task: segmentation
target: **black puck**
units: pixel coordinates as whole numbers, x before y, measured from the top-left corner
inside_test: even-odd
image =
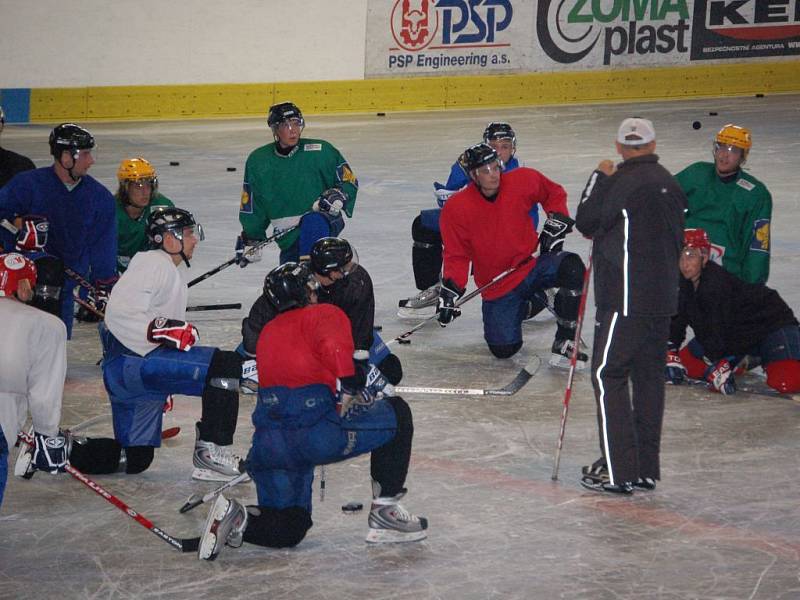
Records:
[[[170,161],[169,165],[172,166],[179,166],[180,163],[177,161]]]
[[[346,513],[352,513],[360,511],[364,508],[362,503],[353,501],[346,504],[342,505],[341,510]]]
[[[697,130],[701,128],[702,126],[701,122],[696,120],[692,124],[693,129]]]
[[[226,171],[227,170],[229,172],[235,172],[237,170],[236,167],[227,167]]]
[[[376,115],[376,116],[381,117],[385,117],[386,115],[386,113],[384,112],[378,112]]]
[[[398,343],[405,345],[412,343],[411,342],[411,340],[405,339],[400,339],[399,338]]]
[[[710,113],[709,111],[709,116],[717,116],[718,114],[719,113],[715,111],[711,111]]]
[[[763,98],[764,96],[764,94],[762,93],[759,93],[755,94],[755,97],[758,98]]]
[[[373,329],[378,332],[381,332],[382,330],[382,325],[374,325]]]

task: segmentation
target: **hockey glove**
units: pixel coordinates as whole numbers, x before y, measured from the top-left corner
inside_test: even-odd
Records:
[[[704,374],[704,378],[708,383],[710,389],[724,395],[730,395],[735,393],[736,387],[733,373],[733,369],[730,362],[727,358],[724,358],[708,366]]]
[[[687,376],[687,369],[683,364],[676,347],[670,343],[668,349],[666,362],[665,377],[667,384],[679,385],[683,384]]]
[[[437,318],[440,326],[445,327],[461,314],[461,310],[456,305],[456,301],[463,295],[465,290],[460,288],[454,283],[447,278],[441,285],[437,307]]]
[[[181,320],[158,317],[149,324],[147,332],[147,339],[151,342],[183,351],[187,351],[199,341],[199,334],[196,328],[190,323]]]
[[[539,239],[541,254],[552,252],[558,252],[562,250],[564,240],[567,234],[571,232],[575,221],[568,216],[560,213],[552,213],[548,217],[543,226]]]
[[[258,262],[262,259],[262,248],[256,244],[258,243],[249,240],[244,232],[243,232],[237,237],[235,249],[235,263],[239,265],[242,268],[246,267],[248,264]]]
[[[21,223],[18,229],[16,239],[16,251],[21,252],[35,252],[42,251],[47,243],[49,227],[49,223],[46,217],[35,215],[26,215],[21,218]]]
[[[54,474],[65,471],[65,467],[67,463],[66,440],[63,434],[60,432],[54,436],[48,436],[38,433],[34,433],[35,450],[34,451],[33,462],[36,469]]]
[[[447,188],[442,184],[434,181],[434,196],[436,200],[439,207],[443,207],[449,197],[456,193],[459,190],[452,190]]]
[[[345,419],[349,419],[357,416],[368,410],[372,407],[377,398],[368,388],[349,388],[343,383],[338,395],[337,408],[340,416]]]
[[[338,188],[333,187],[326,190],[317,198],[311,208],[316,212],[326,213],[333,217],[339,216],[346,203],[347,199],[346,195]]]

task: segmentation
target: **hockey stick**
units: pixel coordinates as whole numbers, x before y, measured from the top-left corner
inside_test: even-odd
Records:
[[[179,510],[180,513],[185,513],[200,505],[216,498],[222,492],[239,484],[250,480],[248,473],[244,472],[212,491],[204,495],[197,494],[193,494]]]
[[[157,536],[163,541],[182,552],[193,552],[198,550],[200,538],[178,538],[171,536],[148,519],[130,507],[120,499],[105,489],[67,462],[65,469],[70,475],[88,487],[97,494],[105,499],[120,510]],[[33,439],[25,433],[19,433],[21,438],[30,445],[34,443]]]
[[[459,299],[455,304],[456,308],[460,307],[467,302],[487,289],[510,275],[534,259],[538,254],[532,253],[516,265],[511,267],[500,273],[487,283]],[[422,321],[412,328],[389,341],[384,343],[387,347],[391,344],[396,342],[405,343],[410,343],[407,338],[430,322],[438,317],[438,312]]]
[[[570,359],[570,367],[563,402],[559,433],[555,455],[553,471],[551,477],[553,481],[558,480],[558,473],[567,417],[578,353],[579,352],[582,326],[584,321],[585,311],[587,300],[589,283],[592,267],[592,248],[590,244],[588,263],[585,271],[578,317],[572,351]]]
[[[800,404],[800,395],[796,394],[780,392],[772,388],[762,389],[746,385],[742,385],[736,381],[736,393],[740,392],[746,394],[771,398],[787,399]],[[687,386],[701,386],[711,392],[713,391],[705,380],[690,378],[686,377],[685,381]],[[671,385],[668,387],[681,387],[680,384],[676,386]],[[718,395],[719,392],[712,392]]]
[[[250,255],[270,243],[280,239],[292,231],[300,227],[299,221],[297,224],[272,235],[266,239],[258,242],[247,251],[244,255]],[[238,257],[234,257],[197,277],[188,283],[188,287],[191,287],[218,273],[228,267],[237,262]]]
[[[104,421],[111,420],[112,416],[111,414],[106,414],[102,415],[98,415],[88,419],[66,430],[67,431],[74,434]],[[179,426],[174,426],[162,430],[161,435],[162,440],[170,439],[175,437],[180,433],[181,429]]]
[[[186,311],[189,312],[202,311],[225,310],[232,310],[241,309],[242,305],[241,303],[232,303],[228,304],[202,305],[191,306],[187,306]]]
[[[395,392],[400,393],[475,396],[511,396],[518,392],[530,379],[536,375],[541,365],[541,360],[537,355],[530,362],[517,373],[513,380],[503,387],[494,389],[466,388],[448,388],[426,387],[398,386],[394,387]]]

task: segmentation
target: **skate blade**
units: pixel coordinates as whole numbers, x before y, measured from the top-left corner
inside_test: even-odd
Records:
[[[553,353],[549,361],[550,366],[558,369],[569,370],[571,365],[571,359],[562,355]],[[586,361],[577,360],[575,368],[576,371],[584,371],[587,366]]]
[[[33,460],[33,449],[26,442],[20,442],[20,444],[16,460],[14,466],[14,476],[29,479],[33,476],[35,469],[32,464]]]
[[[238,473],[231,475],[226,475],[213,470],[195,467],[191,475],[192,479],[200,481],[227,482],[241,475]]]
[[[366,542],[374,544],[387,543],[403,543],[420,541],[427,538],[427,530],[411,532],[401,532],[396,530],[386,529],[378,529],[370,528],[366,538]]]
[[[436,306],[432,304],[432,306],[417,308],[402,307],[398,309],[397,316],[402,319],[409,320],[422,320],[427,319],[436,314]]]
[[[198,557],[202,560],[207,560],[211,561],[215,560],[220,551],[214,552],[217,545],[216,525],[225,515],[229,505],[229,501],[221,495],[215,501],[207,517],[202,536],[198,550]]]

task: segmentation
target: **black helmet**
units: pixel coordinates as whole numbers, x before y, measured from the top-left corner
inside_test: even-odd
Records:
[[[488,143],[492,140],[510,139],[516,149],[516,136],[514,131],[508,123],[504,122],[491,122],[486,127],[483,134],[483,142]]]
[[[148,218],[147,229],[147,236],[152,248],[162,248],[165,233],[170,232],[181,241],[183,237],[183,229],[187,227],[195,227],[200,240],[204,239],[204,235],[201,227],[190,212],[180,208],[165,206],[158,206],[153,209]]]
[[[49,145],[52,156],[59,160],[63,151],[68,150],[75,160],[78,149],[79,150],[95,148],[95,141],[93,136],[85,129],[73,123],[63,123],[53,129],[49,137]]]
[[[344,269],[352,263],[357,263],[357,257],[352,247],[348,241],[344,239],[335,237],[324,237],[315,242],[310,251],[310,257],[311,267],[314,272],[321,275],[326,276],[332,271],[341,270],[345,275],[349,272]]]
[[[466,149],[458,159],[460,166],[468,173],[475,169],[492,162],[501,162],[496,151],[492,147],[485,143],[479,143]]]
[[[304,119],[301,111],[293,102],[284,102],[271,106],[269,109],[267,122],[269,127],[274,130],[281,123],[290,119],[299,119],[301,123],[301,127],[304,126]]]
[[[268,273],[264,282],[264,294],[268,300],[278,312],[284,312],[291,309],[304,307],[309,304],[309,297],[310,285],[315,285],[316,283],[307,264],[303,263],[287,262],[275,268]]]

